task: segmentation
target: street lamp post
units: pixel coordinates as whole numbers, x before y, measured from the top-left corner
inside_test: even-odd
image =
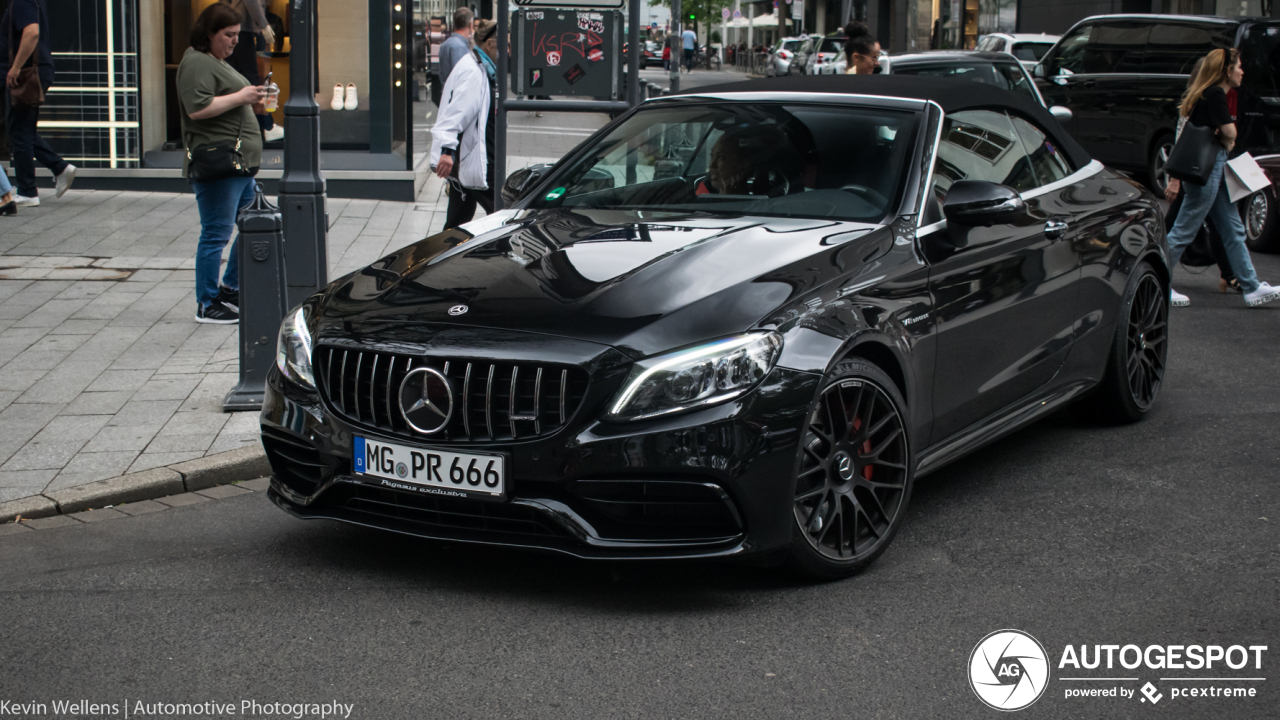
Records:
[[[670,84],[669,92],[674,93],[679,92],[680,80],[680,67],[683,61],[682,18],[681,0],[672,0],[671,32],[668,37],[671,45]]]
[[[325,203],[325,182],[320,172],[320,110],[314,96],[316,91],[316,0],[290,0],[292,5],[289,67],[291,94],[284,106],[285,129],[282,179],[279,184],[278,203],[283,219],[286,295],[286,307],[294,307],[327,284],[327,229]]]

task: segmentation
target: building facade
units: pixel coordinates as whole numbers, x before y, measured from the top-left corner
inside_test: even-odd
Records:
[[[166,190],[188,189],[181,175],[183,151],[175,84],[177,67],[189,45],[189,31],[197,15],[217,0],[47,0],[56,81],[41,112],[40,131],[58,153],[81,168],[76,187]],[[408,0],[317,0],[318,86],[310,89],[320,106],[322,165],[333,195],[413,198],[418,179],[414,161],[427,149],[412,147],[412,90],[416,81],[413,57],[417,11],[452,14],[450,0],[424,0],[417,7]],[[273,47],[259,46],[256,60],[261,78],[269,72],[281,90],[280,107],[272,116],[277,124],[284,121],[283,105],[296,90],[289,82],[291,0],[263,0],[277,39]],[[270,189],[282,171],[282,140],[267,143],[259,176]],[[359,103],[353,110],[332,110],[330,106],[336,85],[353,86]],[[8,161],[7,139],[0,125],[0,157]],[[9,0],[0,0],[0,14],[6,10]]]

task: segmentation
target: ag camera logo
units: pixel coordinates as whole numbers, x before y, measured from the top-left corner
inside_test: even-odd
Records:
[[[1049,665],[1047,653],[1042,645],[1032,636],[1019,630],[1005,629],[988,634],[976,645],[970,657],[968,672],[970,686],[981,701],[991,708],[1002,711],[1018,711],[1035,703],[1045,691],[1049,675]]]

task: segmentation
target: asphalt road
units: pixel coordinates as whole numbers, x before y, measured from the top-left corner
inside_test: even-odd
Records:
[[[1048,649],[1052,677],[1043,698],[1016,716],[1029,718],[1276,717],[1280,635],[1280,490],[1277,486],[1280,304],[1248,310],[1237,296],[1218,295],[1214,272],[1192,277],[1180,271],[1177,284],[1194,305],[1173,311],[1170,370],[1156,409],[1144,423],[1103,428],[1064,412],[1014,435],[919,482],[906,527],[881,561],[860,577],[830,584],[804,584],[765,571],[730,565],[618,565],[422,541],[333,523],[295,521],[256,493],[135,517],[0,537],[0,701],[352,702],[356,718],[944,718],[1000,716],[978,702],[967,681],[968,656],[981,638],[1003,627],[1027,631]],[[1139,681],[1070,682],[1068,676],[1108,677],[1103,670],[1058,669],[1058,660],[1066,645],[1268,645],[1259,670],[1112,670]],[[1149,680],[1161,694],[1156,706],[1138,699],[1063,697],[1068,689],[1084,687],[1136,689]],[[1172,698],[1175,689],[1217,686],[1254,688],[1253,699]],[[1280,257],[1256,257],[1262,278],[1280,283]],[[1165,676],[1265,677],[1263,681],[1171,682]]]

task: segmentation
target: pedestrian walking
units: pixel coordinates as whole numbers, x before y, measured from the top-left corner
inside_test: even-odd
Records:
[[[664,47],[662,57],[664,70],[669,72],[670,68],[672,50],[671,45],[671,38],[669,37],[664,40]]]
[[[252,84],[226,62],[240,40],[241,15],[227,4],[217,3],[205,8],[196,21],[190,35],[190,47],[184,54],[176,75],[182,134],[187,153],[183,171],[194,189],[201,222],[196,261],[197,323],[233,324],[239,321],[238,237],[233,246],[220,285],[218,279],[222,253],[231,236],[239,209],[250,204],[254,198],[255,179],[262,155],[262,135],[251,106],[264,101],[267,89]]]
[[[449,77],[457,62],[462,58],[468,55],[473,50],[471,39],[473,32],[474,16],[472,11],[465,6],[456,10],[453,16],[453,33],[441,44],[438,55],[438,70],[442,85],[447,84]]]
[[[14,201],[18,206],[36,206],[40,204],[35,176],[35,163],[39,162],[55,176],[55,197],[60,197],[71,187],[78,169],[58,155],[38,132],[39,107],[55,78],[50,43],[49,18],[45,0],[12,0],[0,23],[0,69],[5,77],[5,120],[17,190]]]
[[[1202,227],[1205,232],[1196,236],[1206,238],[1209,254],[1218,267],[1220,274],[1219,292],[1241,292],[1242,289],[1233,271],[1219,232],[1212,225],[1211,221],[1207,221]],[[1176,178],[1170,178],[1164,193],[1166,200],[1170,203],[1165,218],[1166,227],[1173,227],[1185,197],[1181,181]],[[1234,117],[1238,92],[1233,87],[1227,94],[1229,107]],[[1203,62],[1202,58],[1196,61],[1189,75],[1187,87],[1190,88]],[[1170,297],[1175,307],[1189,302],[1189,298],[1174,291]],[[1175,143],[1181,135],[1187,121],[1186,117],[1180,117],[1176,128]],[[1183,261],[1187,261],[1187,254],[1184,250]]]
[[[493,125],[493,96],[496,83],[496,64],[489,71],[490,63],[497,55],[496,22],[483,21],[475,39],[481,46],[458,59],[445,85],[437,120],[432,129],[431,165],[437,176],[447,181],[449,198],[444,229],[450,229],[470,221],[474,215],[477,203],[491,213]]]
[[[847,64],[846,74],[861,75],[868,75],[877,73],[880,69],[879,57],[881,49],[880,45],[870,33],[866,25],[856,20],[848,24],[844,30],[846,37],[845,49]]]
[[[687,72],[693,72],[695,50],[697,38],[696,32],[691,29],[686,28],[682,33],[683,49],[683,57]]]
[[[1236,49],[1225,48],[1209,52],[1181,102],[1180,115],[1196,126],[1213,129],[1221,146],[1208,181],[1204,186],[1187,183],[1183,189],[1185,196],[1174,225],[1167,237],[1171,267],[1176,267],[1185,249],[1194,239],[1207,216],[1221,235],[1225,249],[1248,306],[1255,306],[1280,299],[1280,289],[1258,280],[1245,243],[1245,231],[1239,215],[1230,199],[1225,178],[1225,166],[1237,136],[1235,121],[1227,101],[1227,91],[1240,86],[1243,76],[1239,53]],[[1189,300],[1170,286],[1171,304],[1179,306],[1189,305]]]

